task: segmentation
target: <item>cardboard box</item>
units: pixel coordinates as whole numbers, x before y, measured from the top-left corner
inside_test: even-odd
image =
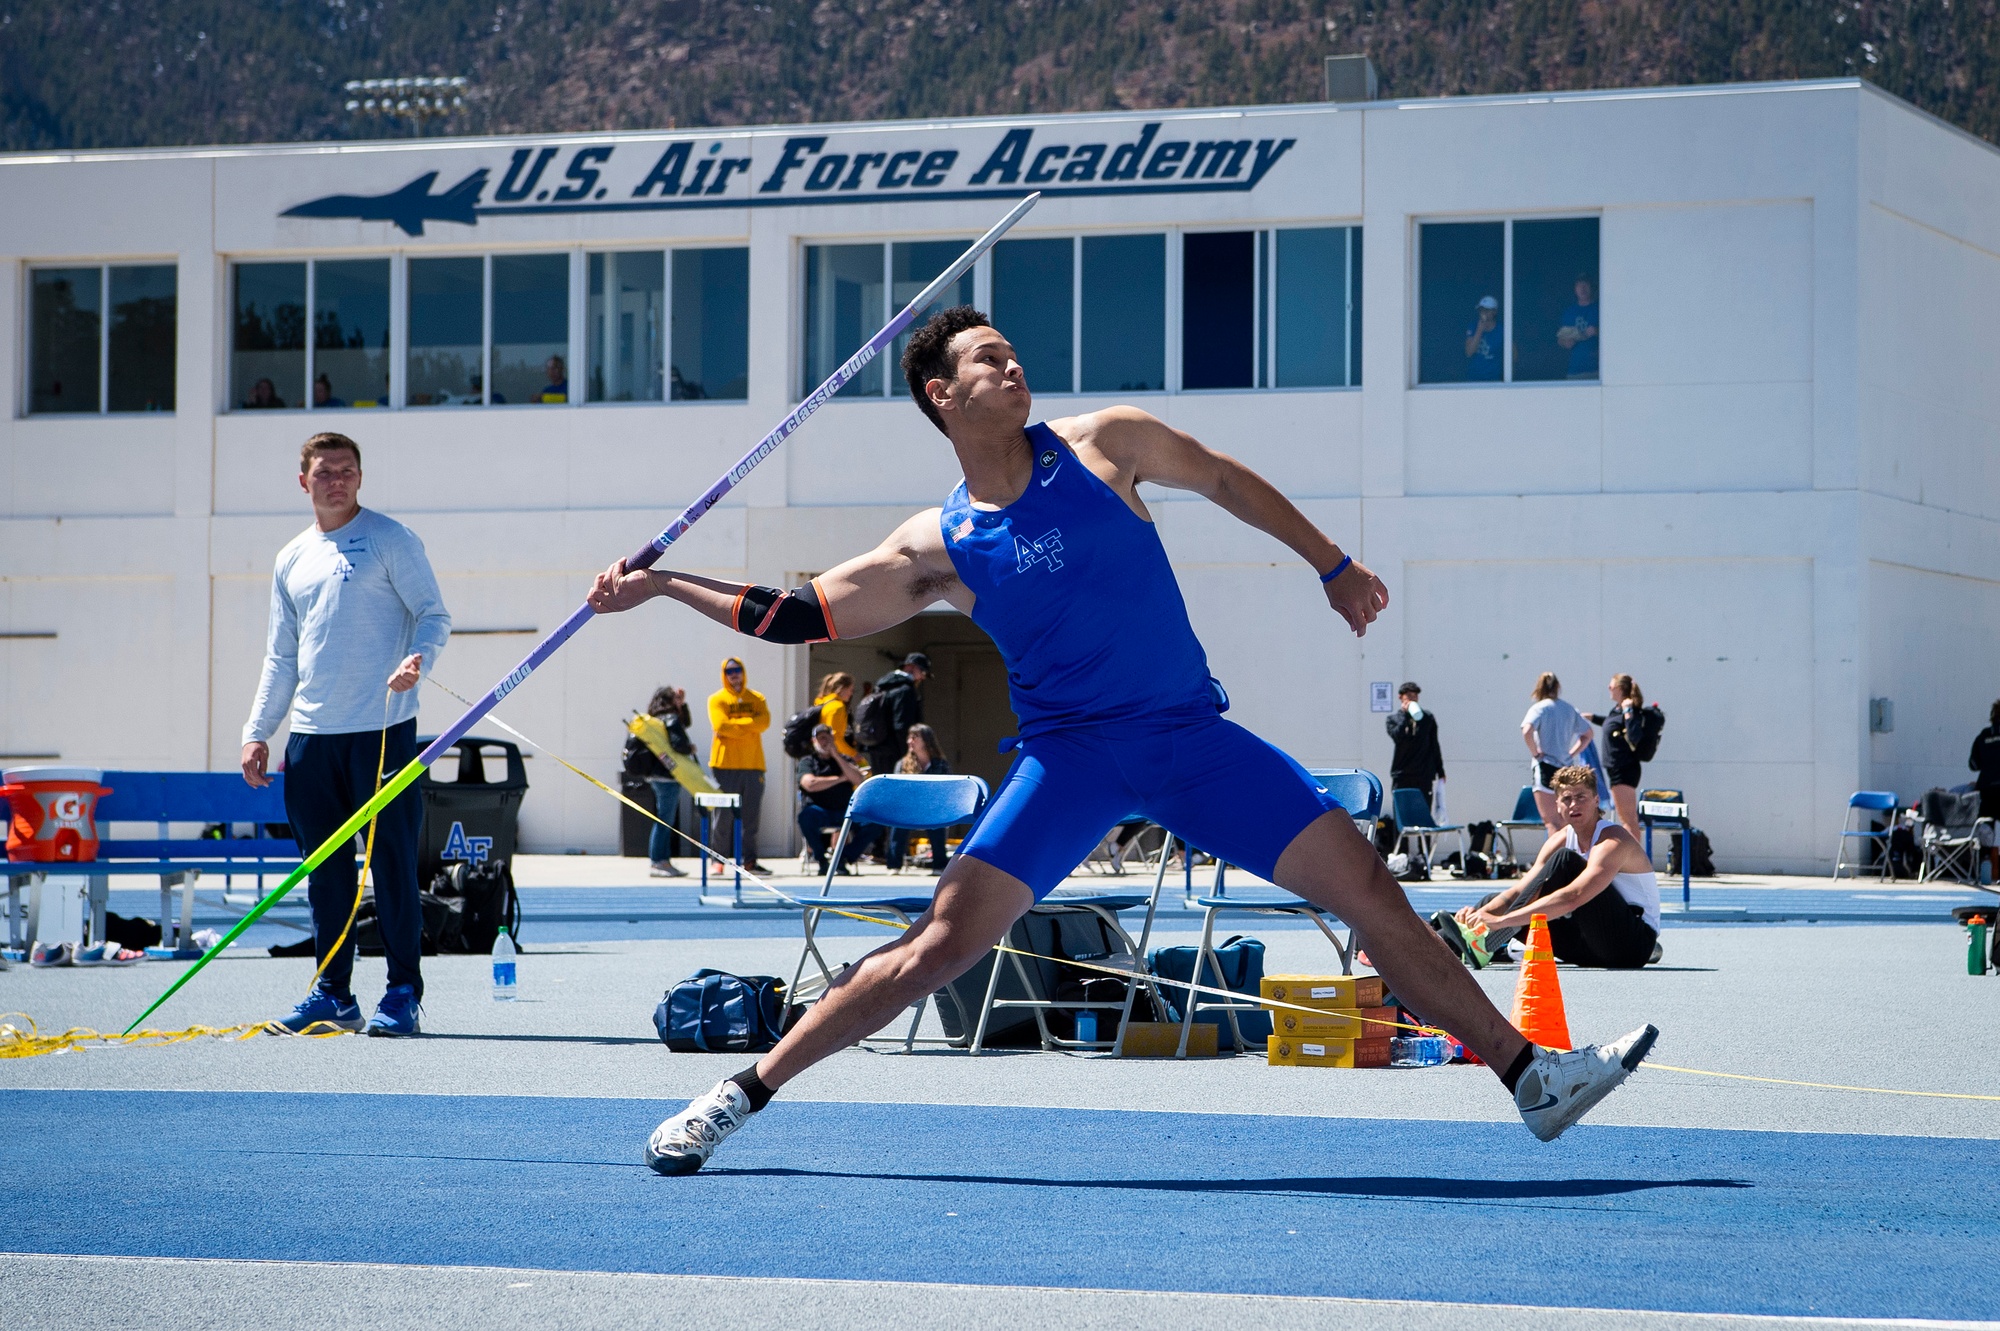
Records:
[[[1122,1054],[1126,1057],[1174,1057],[1178,1049],[1182,1029],[1179,1023],[1144,1022],[1133,1021],[1126,1024]],[[1197,1020],[1189,1034],[1188,1053],[1189,1057],[1216,1057],[1219,1052],[1219,1025]]]
[[[1399,1025],[1402,1013],[1396,1006],[1356,1009],[1333,1009],[1305,1012],[1283,1009],[1271,1012],[1276,1037],[1310,1041],[1384,1039],[1417,1033]]]
[[[1273,975],[1262,978],[1259,996],[1299,1006],[1318,1009],[1355,1009],[1381,1006],[1387,996],[1386,983],[1378,976],[1335,976]]]
[[[1272,1066],[1304,1066],[1351,1068],[1387,1067],[1390,1063],[1391,1039],[1304,1041],[1273,1036],[1267,1047],[1267,1063]]]

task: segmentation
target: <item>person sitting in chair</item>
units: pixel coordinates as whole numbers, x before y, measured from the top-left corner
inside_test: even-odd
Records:
[[[1573,765],[1560,768],[1552,777],[1559,832],[1547,839],[1523,884],[1489,896],[1452,916],[1440,911],[1431,922],[1454,948],[1477,969],[1505,952],[1508,943],[1526,930],[1534,913],[1547,915],[1555,957],[1580,966],[1634,969],[1659,960],[1659,892],[1653,865],[1636,839],[1618,824],[1600,822],[1596,774],[1590,767]]]

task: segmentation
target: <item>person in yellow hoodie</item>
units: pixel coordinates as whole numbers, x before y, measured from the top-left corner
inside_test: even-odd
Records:
[[[709,766],[719,790],[740,796],[745,867],[754,872],[763,872],[757,850],[761,801],[764,793],[765,763],[761,737],[772,723],[765,696],[747,687],[743,661],[731,656],[722,663],[722,687],[708,698],[708,716],[714,735]],[[722,820],[717,818],[712,830],[713,848],[723,855],[731,854],[733,838]]]
[[[838,671],[824,675],[813,704],[821,708],[821,721],[832,729],[836,749],[857,763],[861,762],[861,755],[849,740],[849,707],[856,683],[850,673]]]

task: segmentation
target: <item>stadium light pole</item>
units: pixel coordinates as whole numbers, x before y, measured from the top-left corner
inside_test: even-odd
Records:
[[[345,97],[344,108],[352,117],[381,117],[388,122],[405,121],[419,134],[427,123],[442,121],[463,112],[471,95],[468,78],[464,76],[413,76],[393,78],[374,78],[350,80],[341,85]]]

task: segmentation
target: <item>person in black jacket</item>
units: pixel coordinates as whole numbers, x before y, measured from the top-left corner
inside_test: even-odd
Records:
[[[1432,803],[1434,784],[1445,778],[1435,716],[1420,705],[1420,686],[1414,682],[1404,682],[1399,691],[1399,708],[1386,719],[1386,730],[1394,746],[1391,764],[1391,789],[1410,788],[1422,791],[1427,806]]]
[[[653,792],[657,813],[666,823],[677,825],[681,788],[670,767],[635,735],[628,735],[623,754],[623,774],[647,781]],[[663,723],[672,750],[692,757],[695,751],[686,731],[692,717],[682,689],[662,685],[653,692],[646,711]],[[651,828],[648,850],[652,877],[681,877],[686,873],[671,863],[674,833],[656,823]]]
[[[1613,676],[1607,685],[1612,701],[1611,711],[1605,715],[1588,714],[1586,719],[1604,728],[1603,752],[1606,778],[1610,786],[1618,822],[1629,832],[1638,835],[1637,794],[1641,779],[1642,761],[1637,753],[1642,745],[1645,701],[1643,692],[1630,674],[1620,673]]]
[[[2000,700],[1995,700],[1989,712],[1989,725],[1976,736],[1972,744],[1968,766],[1977,773],[1976,783],[1980,798],[1980,818],[2000,818]],[[1988,844],[1986,851],[1994,882],[2000,882],[2000,848]]]
[[[924,721],[921,687],[930,674],[930,661],[923,652],[911,652],[900,667],[876,681],[876,691],[886,696],[889,709],[890,735],[886,742],[868,748],[871,773],[876,774],[895,772],[907,750],[907,738],[910,727]]]

